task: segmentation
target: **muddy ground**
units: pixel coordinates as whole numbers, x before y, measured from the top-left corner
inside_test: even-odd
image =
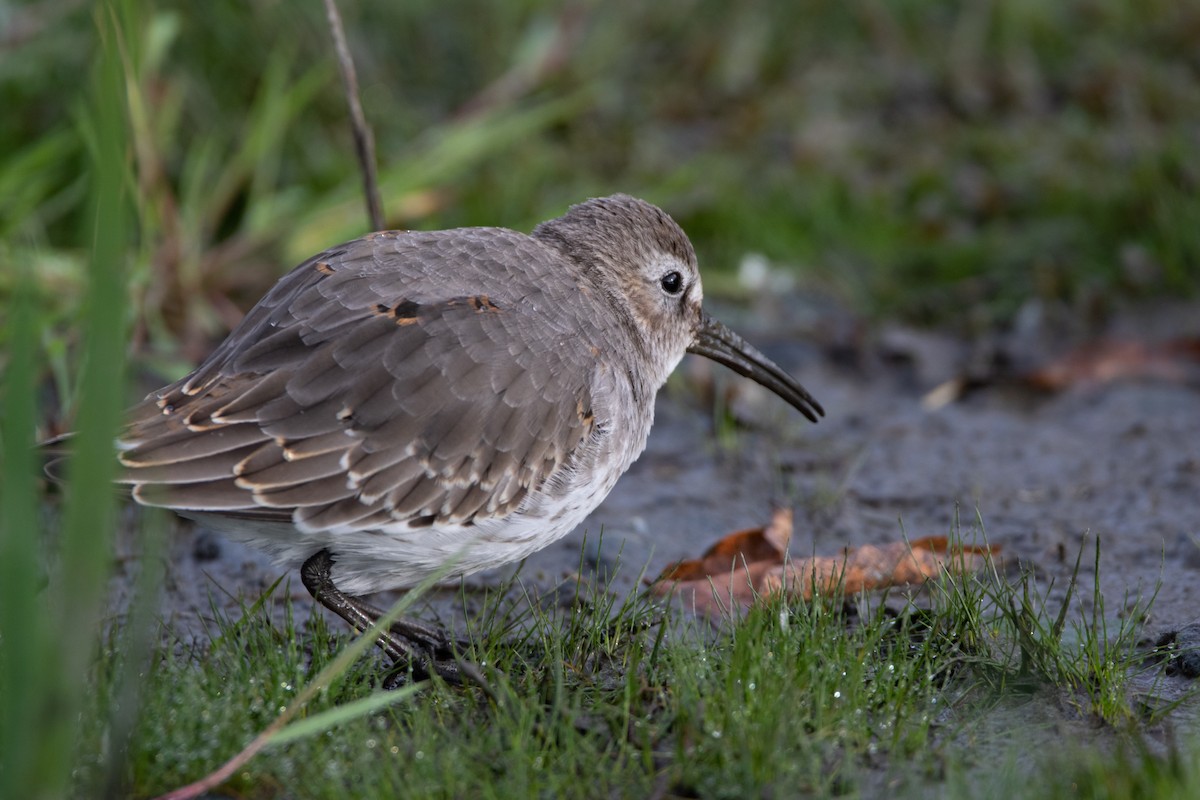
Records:
[[[714,310],[795,375],[822,401],[829,415],[815,427],[775,398],[717,366],[689,357],[659,398],[656,423],[645,453],[581,529],[529,559],[521,574],[525,586],[539,592],[571,584],[581,564],[586,578],[616,570],[613,592],[639,591],[639,574],[655,575],[674,560],[696,556],[719,535],[767,521],[773,503],[788,503],[796,512],[792,554],[834,553],[844,546],[960,531],[968,541],[982,528],[1009,564],[1036,570],[1052,601],[1062,596],[1079,550],[1084,547],[1080,603],[1090,610],[1094,536],[1101,540],[1099,577],[1106,617],[1116,625],[1137,603],[1156,596],[1144,626],[1148,637],[1194,623],[1200,616],[1200,381],[1191,362],[1178,377],[1077,383],[1055,393],[1031,389],[1019,376],[1084,342],[1104,338],[1153,342],[1181,336],[1200,337],[1200,306],[1183,304],[1116,311],[1087,326],[1039,305],[1024,309],[1014,330],[967,342],[953,335],[888,325],[869,325],[810,297],[792,296],[753,307]],[[232,607],[231,595],[253,597],[281,572],[251,551],[184,524],[172,542],[164,614],[176,635],[195,636],[209,612],[209,596]],[[1140,679],[1147,691],[1169,700],[1187,691],[1191,681],[1157,671]],[[447,591],[423,612],[453,626],[462,612],[457,591]],[[932,409],[930,391],[964,375],[970,390],[949,394],[950,402]],[[468,594],[501,581],[508,569],[468,578]],[[300,607],[309,606],[297,576],[291,576],[291,595]]]

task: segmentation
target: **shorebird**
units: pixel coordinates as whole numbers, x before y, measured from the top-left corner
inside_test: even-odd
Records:
[[[381,615],[357,595],[410,586],[448,566],[447,579],[519,560],[569,533],[599,504],[647,444],[657,392],[687,351],[706,356],[764,385],[814,422],[825,412],[798,382],[702,309],[702,285],[692,244],[680,227],[660,208],[630,196],[618,195],[582,202],[527,234],[487,227],[425,232],[380,231],[324,251],[284,275],[196,371],[148,396],[132,410],[119,442],[120,477],[141,504],[166,507],[267,553],[284,566],[301,568],[302,581],[317,601],[362,630]],[[402,619],[379,641],[385,652],[401,665],[454,678],[453,644],[442,631]]]

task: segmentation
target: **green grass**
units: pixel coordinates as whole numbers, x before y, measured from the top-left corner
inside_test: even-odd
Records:
[[[702,797],[875,795],[884,787],[914,796],[1003,771],[1004,763],[980,763],[972,741],[1016,737],[1007,757],[1039,762],[1037,791],[1022,788],[1022,776],[1004,777],[1004,796],[1067,797],[1073,783],[1099,784],[1119,768],[1121,785],[1166,787],[1183,795],[1199,786],[1200,772],[1187,766],[1195,747],[1188,741],[1155,756],[1141,744],[1144,727],[1157,724],[1128,689],[1129,676],[1148,668],[1132,626],[1097,644],[1102,628],[1085,624],[1082,638],[1064,635],[1029,575],[1006,581],[988,571],[939,581],[916,605],[892,602],[893,614],[868,597],[847,605],[825,599],[803,604],[771,600],[718,631],[673,613],[645,595],[618,600],[600,584],[581,589],[571,605],[541,604],[515,587],[501,587],[481,599],[471,628],[472,660],[485,665],[497,701],[478,690],[427,684],[395,705],[264,751],[240,769],[220,791],[240,797],[549,796],[644,796],[657,790]],[[214,605],[209,640],[160,651],[141,681],[141,705],[120,779],[132,796],[151,796],[193,781],[222,764],[268,726],[349,641],[343,628],[327,629],[322,615],[296,620],[284,592],[230,614]],[[127,631],[115,632],[94,663],[74,777],[76,793],[86,796],[107,769],[106,734]],[[1022,735],[1019,714],[1004,717],[1016,730],[988,722],[997,707],[1032,701],[1076,709],[1075,750],[1056,750],[1045,760],[1036,727]],[[301,711],[301,720],[375,694],[387,664],[370,652],[341,672]],[[1096,748],[1115,748],[1122,756],[1113,762],[1096,758]],[[969,794],[990,797],[986,780]],[[1008,610],[1024,603],[1030,612],[1017,617]]]

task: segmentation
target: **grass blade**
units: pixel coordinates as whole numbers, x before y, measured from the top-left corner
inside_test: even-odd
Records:
[[[96,16],[101,43],[90,105],[80,124],[90,127],[92,249],[83,316],[84,341],[83,368],[74,455],[69,465],[59,567],[49,604],[58,623],[55,657],[42,666],[49,674],[57,712],[50,717],[37,745],[45,783],[41,788],[49,797],[67,794],[79,709],[82,703],[109,568],[116,499],[111,483],[115,462],[112,445],[124,402],[126,287],[124,269],[130,227],[127,182],[125,78],[121,54],[127,31],[132,29],[132,4],[103,3]]]
[[[267,741],[268,746],[281,745],[321,733],[345,722],[372,714],[379,710],[411,697],[425,687],[425,683],[414,683],[396,689],[377,692],[361,699],[332,708],[285,727],[270,735]]]
[[[6,339],[10,347],[0,403],[0,445],[3,454],[0,466],[0,654],[0,745],[0,797],[30,796],[35,742],[29,735],[49,698],[41,665],[44,644],[44,614],[38,599],[37,493],[34,475],[35,397],[35,375],[34,354],[37,350],[32,279],[27,272],[18,273]]]

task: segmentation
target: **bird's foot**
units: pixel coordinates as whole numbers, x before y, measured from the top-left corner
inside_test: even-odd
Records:
[[[383,683],[384,689],[395,689],[411,680],[424,680],[436,675],[451,685],[462,686],[473,683],[478,686],[493,700],[497,699],[479,666],[463,658],[461,654],[470,650],[470,641],[448,635],[444,629],[410,619],[401,619],[391,624],[388,630],[379,636],[378,645],[394,663]],[[328,550],[322,550],[308,559],[301,568],[302,581],[314,599],[359,630],[367,630],[383,616],[382,612],[359,598],[345,594],[333,584],[331,573],[333,559]]]

